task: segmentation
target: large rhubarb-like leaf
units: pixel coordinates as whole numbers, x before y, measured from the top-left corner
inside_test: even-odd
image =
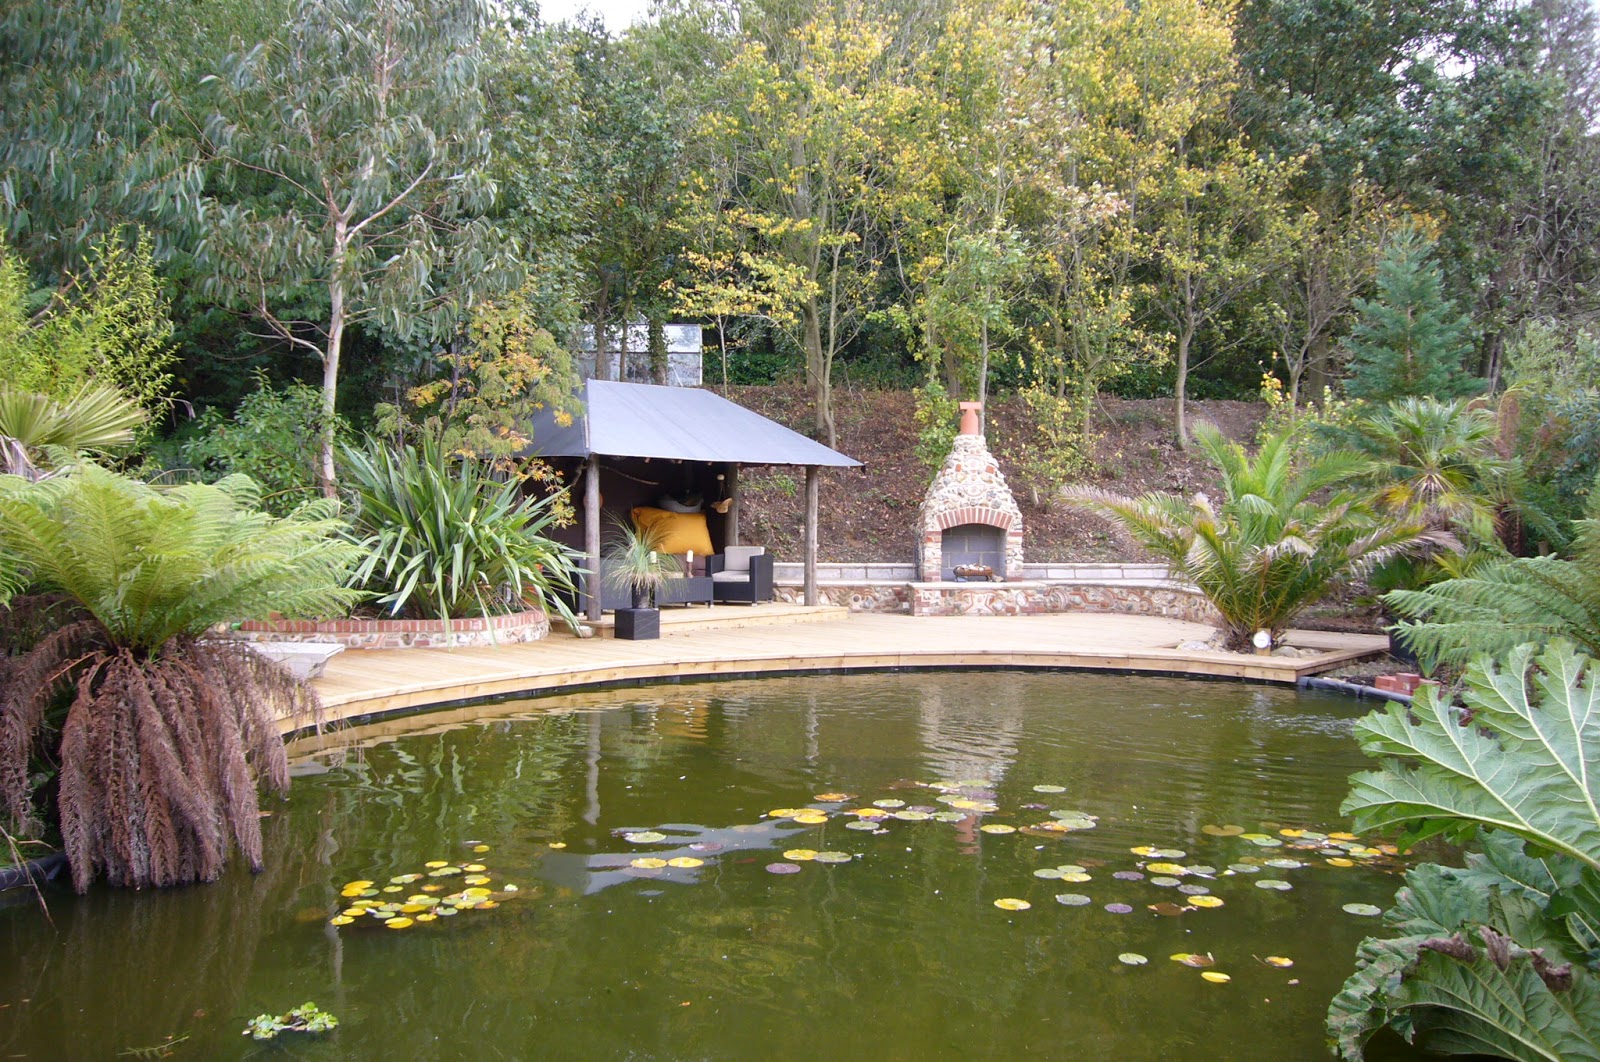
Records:
[[[1592,662],[1559,640],[1537,655],[1535,646],[1524,645],[1508,653],[1501,665],[1482,657],[1467,670],[1467,718],[1429,688],[1409,707],[1393,704],[1364,718],[1355,728],[1364,752],[1384,760],[1381,769],[1356,775],[1343,808],[1364,832],[1406,827],[1419,837],[1466,823],[1505,830],[1600,871],[1600,689]]]

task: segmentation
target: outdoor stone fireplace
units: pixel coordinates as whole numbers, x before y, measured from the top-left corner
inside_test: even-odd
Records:
[[[951,581],[956,565],[983,564],[993,569],[997,578],[1020,578],[1023,568],[1023,528],[1021,512],[982,436],[978,420],[979,402],[963,402],[960,431],[945,462],[929,488],[920,511],[918,574],[922,582]]]

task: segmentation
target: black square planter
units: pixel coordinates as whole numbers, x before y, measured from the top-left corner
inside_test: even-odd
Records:
[[[660,637],[660,614],[657,608],[619,608],[614,611],[614,633],[616,638],[634,640],[656,639]]]

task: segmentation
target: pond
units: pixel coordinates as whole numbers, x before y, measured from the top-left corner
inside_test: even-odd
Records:
[[[171,1042],[170,1058],[621,1059],[1326,1058],[1321,1016],[1376,918],[1346,912],[1345,905],[1388,905],[1403,866],[1373,838],[1342,838],[1337,807],[1361,758],[1349,731],[1366,707],[1345,699],[1267,687],[1108,675],[961,672],[802,677],[628,689],[414,716],[300,752],[291,797],[267,804],[268,867],[178,892],[51,894],[49,924],[29,902],[0,908],[0,1053],[9,1058],[109,1058]],[[311,1000],[341,1019],[335,1034],[258,1044],[239,1035],[249,1017]],[[1417,1058],[1396,1043],[1374,1057]],[[368,912],[383,904],[408,905],[384,918]]]

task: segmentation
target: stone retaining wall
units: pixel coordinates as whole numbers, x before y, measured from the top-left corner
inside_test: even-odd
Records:
[[[1023,566],[1021,581],[1072,582],[1168,581],[1171,575],[1167,566],[1157,563],[1105,562],[1101,563],[1030,563]],[[917,581],[916,565],[912,563],[845,563],[830,562],[817,564],[818,580],[831,582],[868,581]],[[804,565],[796,562],[779,562],[774,565],[775,582],[800,584],[803,580]]]
[[[392,620],[350,619],[327,621],[252,621],[241,624],[225,635],[242,641],[339,644],[351,649],[451,648],[534,642],[544,638],[551,632],[549,618],[543,610],[530,611],[494,617],[452,619],[447,626],[439,620]]]
[[[1208,601],[1195,590],[1162,582],[1094,582],[921,583],[886,581],[818,581],[819,603],[859,611],[906,613],[931,616],[976,615],[1023,615],[1078,612],[1139,614],[1217,625],[1221,619]],[[775,586],[776,600],[790,603],[803,602],[803,587],[794,583]]]

